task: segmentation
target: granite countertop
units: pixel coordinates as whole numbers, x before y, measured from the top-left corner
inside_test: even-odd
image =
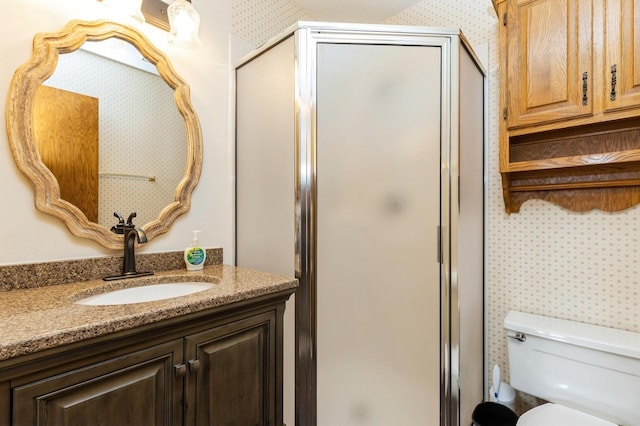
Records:
[[[296,279],[225,265],[205,266],[204,271],[192,272],[181,270],[156,272],[153,276],[106,282],[102,279],[0,292],[0,361],[71,343],[165,320],[257,297],[295,288],[298,284]],[[189,295],[158,301],[121,305],[99,306],[87,306],[74,303],[87,296],[117,289],[173,281],[193,281],[214,282],[213,288]]]

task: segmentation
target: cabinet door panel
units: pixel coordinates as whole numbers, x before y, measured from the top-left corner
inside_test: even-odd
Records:
[[[280,425],[281,419],[277,422],[274,400],[276,370],[275,363],[275,314],[267,313],[196,334],[187,338],[187,359],[191,361],[196,360],[200,363],[196,373],[188,376],[187,397],[190,402],[195,395],[196,407],[187,409],[187,424],[219,426],[229,426]],[[279,410],[279,418],[283,414]]]
[[[604,81],[606,82],[604,95],[605,103],[605,110],[610,111],[640,107],[640,54],[635,51],[640,48],[640,0],[607,0],[606,5],[606,41],[603,46],[606,50],[605,59]],[[615,77],[612,69],[615,65]]]
[[[179,340],[116,358],[41,380],[15,387],[13,391],[13,425],[71,426],[76,425],[109,426],[170,425],[182,423],[181,401],[182,397],[182,382],[174,379],[173,366],[182,362],[182,341]]]
[[[573,118],[578,116],[591,114],[593,110],[592,85],[593,75],[591,29],[591,0],[539,0],[534,2],[521,0],[509,3],[507,11],[507,30],[508,44],[507,48],[508,108],[508,127],[512,128]]]

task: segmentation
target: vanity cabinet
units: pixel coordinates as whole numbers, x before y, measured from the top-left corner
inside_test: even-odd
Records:
[[[186,337],[186,356],[189,374],[187,381],[186,396],[193,406],[194,410],[187,410],[187,425],[213,425],[236,426],[251,425],[282,425],[282,409],[281,405],[282,391],[282,381],[277,378],[275,366],[277,352],[281,354],[281,350],[276,351],[276,319],[273,311],[229,324],[226,324]],[[275,398],[276,389],[280,389],[278,398]]]
[[[99,426],[122,425],[147,425],[152,426],[181,424],[182,382],[173,378],[174,364],[182,362],[182,341],[174,340],[93,364],[82,366],[47,377],[37,378],[42,374],[47,374],[46,370],[35,375],[13,379],[12,384],[12,425],[90,425]]]
[[[266,304],[193,316],[180,320],[170,320],[106,337],[87,341],[0,365],[0,414],[0,425],[105,425],[221,425],[225,426],[266,425],[282,425],[282,319],[285,302],[291,290]]]
[[[501,82],[500,163],[506,212],[518,212],[524,201],[537,198],[553,202],[573,211],[587,211],[595,208],[607,211],[622,210],[640,202],[640,126],[637,122],[640,115],[640,54],[633,48],[640,43],[640,0],[493,0],[500,22],[500,78]]]

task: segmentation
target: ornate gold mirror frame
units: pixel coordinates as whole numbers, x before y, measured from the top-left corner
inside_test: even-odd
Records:
[[[94,240],[108,249],[122,249],[123,238],[98,223],[90,222],[80,208],[60,198],[60,186],[54,175],[43,163],[38,152],[33,130],[32,113],[36,90],[55,71],[59,54],[76,51],[86,41],[99,41],[114,37],[130,43],[138,49],[147,60],[156,66],[161,77],[174,90],[176,105],[185,122],[187,138],[187,154],[185,174],[176,189],[174,201],[162,210],[157,219],[142,226],[149,241],[154,237],[167,231],[176,218],[188,211],[190,207],[191,195],[199,180],[202,166],[202,141],[199,120],[191,104],[189,86],[178,76],[165,55],[151,44],[144,36],[133,29],[113,22],[101,21],[88,22],[71,20],[59,33],[41,33],[34,36],[32,56],[29,61],[18,68],[13,77],[8,95],[6,121],[9,143],[17,166],[29,179],[34,187],[36,208],[61,219],[75,236]]]

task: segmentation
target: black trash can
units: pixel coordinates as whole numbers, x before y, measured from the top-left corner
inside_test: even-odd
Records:
[[[493,402],[482,402],[476,406],[472,414],[472,426],[515,426],[518,420],[518,417],[511,409],[504,405]]]

